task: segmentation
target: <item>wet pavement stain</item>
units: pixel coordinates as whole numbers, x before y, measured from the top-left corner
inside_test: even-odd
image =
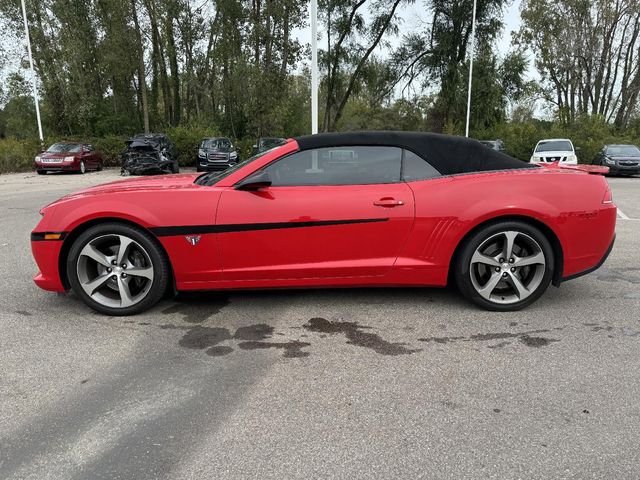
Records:
[[[241,340],[253,341],[262,340],[269,338],[273,335],[274,329],[273,327],[266,324],[257,324],[244,327],[239,327],[236,331],[233,337],[234,339]]]
[[[218,357],[222,356],[227,355],[233,352],[234,350],[232,347],[228,346],[215,346],[206,350],[206,354],[213,357]]]
[[[209,327],[197,326],[189,329],[179,341],[179,345],[185,348],[194,349],[204,349],[213,347],[224,341],[231,339],[232,337],[228,329],[217,327]]]
[[[361,331],[364,329],[371,329],[371,327],[361,326],[354,322],[348,322],[332,321],[322,318],[313,318],[303,327],[309,331],[327,334],[344,334],[347,339],[347,344],[368,348],[382,355],[387,355],[392,356],[410,354],[420,351],[407,348],[405,343],[393,343],[382,339],[379,335]]]
[[[266,324],[256,324],[237,328],[232,336],[229,329],[220,327],[207,327],[200,325],[189,327],[183,327],[170,324],[159,326],[163,329],[170,329],[187,330],[179,342],[180,346],[191,349],[204,350],[207,355],[213,357],[219,357],[231,354],[234,350],[233,346],[219,344],[235,340],[241,342],[236,345],[242,350],[282,349],[284,358],[294,358],[310,356],[308,352],[301,351],[312,344],[295,340],[287,342],[265,342],[264,340],[271,338],[274,333],[274,328]]]
[[[461,336],[455,336],[451,337],[430,337],[418,338],[418,341],[425,342],[430,342],[442,344],[446,344],[447,343],[465,339],[465,337]]]
[[[560,340],[551,338],[539,337],[535,337],[527,335],[524,335],[519,338],[522,343],[529,347],[538,348],[549,345],[553,342],[557,342]]]
[[[621,281],[636,284],[640,284],[640,268],[612,268],[604,267],[599,269],[596,275],[597,280],[608,282],[617,282]]]
[[[486,341],[513,339],[518,339],[524,344],[528,346],[537,348],[543,346],[549,345],[550,343],[560,341],[555,339],[549,339],[537,336],[530,336],[533,334],[546,333],[551,331],[548,329],[539,329],[522,332],[496,332],[475,334],[467,337],[461,336],[439,337],[432,337],[418,338],[418,341],[430,343],[436,343],[441,344],[452,343],[460,341],[464,342],[479,341],[481,342]],[[493,349],[501,348],[511,343],[504,341],[496,344],[487,347]],[[565,327],[557,327],[553,330],[563,330]]]
[[[615,328],[611,326],[593,326],[595,327],[591,328],[591,331],[595,332],[600,331],[611,331]]]
[[[274,342],[252,341],[238,343],[238,347],[243,350],[278,349],[284,349],[283,357],[288,358],[298,358],[310,356],[309,352],[302,351],[302,348],[311,346],[311,344],[307,342],[294,341],[286,342]]]
[[[168,315],[178,313],[184,316],[183,320],[188,323],[202,323],[210,317],[220,312],[220,310],[231,303],[227,297],[209,295],[193,296],[187,295],[182,297],[178,297],[173,305],[161,311]]]
[[[19,310],[14,313],[16,313],[25,316],[32,316],[32,314],[30,312],[22,310]]]

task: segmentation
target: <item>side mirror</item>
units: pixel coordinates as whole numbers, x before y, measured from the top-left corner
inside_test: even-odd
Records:
[[[252,147],[253,149],[257,149],[257,144],[253,144]]]
[[[237,190],[253,191],[257,190],[271,186],[272,182],[270,176],[266,171],[262,171],[246,178],[239,182],[236,186]]]

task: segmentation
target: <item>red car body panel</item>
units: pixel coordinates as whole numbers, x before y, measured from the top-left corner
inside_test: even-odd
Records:
[[[567,170],[542,168],[455,175],[420,181],[375,185],[272,187],[254,191],[236,190],[233,185],[276,159],[299,149],[295,141],[290,141],[208,187],[192,183],[198,174],[170,175],[118,181],[71,194],[43,209],[44,217],[33,232],[66,232],[64,241],[32,241],[32,251],[40,270],[34,281],[46,290],[63,291],[68,287],[59,270],[61,256],[79,227],[91,222],[119,219],[137,224],[157,235],[171,262],[177,290],[330,286],[397,285],[445,286],[451,260],[458,245],[476,226],[495,218],[525,217],[544,226],[556,236],[563,255],[561,278],[568,278],[597,266],[606,255],[615,235],[616,205],[603,202],[610,188],[602,176]]]

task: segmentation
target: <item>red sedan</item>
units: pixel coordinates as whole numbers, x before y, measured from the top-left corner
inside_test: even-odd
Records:
[[[66,171],[77,172],[83,174],[87,171],[92,170],[100,171],[103,167],[103,162],[101,154],[94,149],[92,145],[79,143],[65,142],[52,144],[46,151],[42,152],[35,157],[35,167],[38,174],[42,175],[48,172],[61,172]]]
[[[552,169],[524,163],[464,138],[422,133],[366,132],[299,137],[220,172],[164,176],[114,182],[68,195],[41,210],[43,218],[32,233],[32,250],[40,270],[34,281],[44,289],[58,292],[72,289],[90,307],[105,314],[128,315],[151,308],[167,291],[251,289],[290,287],[403,286],[443,286],[453,280],[466,298],[487,309],[502,311],[521,309],[539,298],[548,287],[597,269],[613,247],[616,213],[608,184],[603,176],[577,170]]]

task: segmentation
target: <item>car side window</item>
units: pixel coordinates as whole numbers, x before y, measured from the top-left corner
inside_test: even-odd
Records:
[[[408,182],[428,179],[440,177],[441,175],[437,170],[421,157],[414,153],[408,150],[403,150],[403,180]]]
[[[402,150],[396,147],[372,146],[350,146],[348,147],[337,147],[321,148],[296,152],[267,166],[265,170],[271,178],[272,186],[332,185],[353,185],[399,183],[400,179]]]

